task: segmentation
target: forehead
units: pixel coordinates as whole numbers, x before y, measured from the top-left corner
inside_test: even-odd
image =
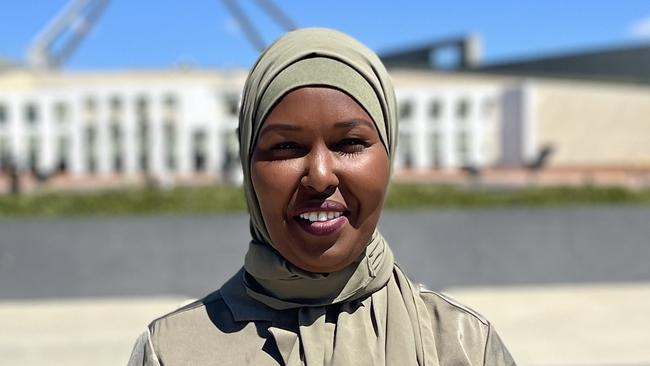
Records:
[[[317,86],[310,86],[296,89],[284,95],[272,109],[265,119],[263,125],[279,122],[287,123],[312,122],[339,122],[347,120],[363,120],[375,123],[374,122],[363,106],[350,96],[344,92],[334,88]]]

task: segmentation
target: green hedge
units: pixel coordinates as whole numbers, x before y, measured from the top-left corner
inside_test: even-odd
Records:
[[[110,215],[173,214],[200,214],[224,212],[241,212],[245,210],[242,187],[220,186],[194,188],[178,188],[170,190],[140,189],[86,193],[56,193],[25,195],[17,197],[6,195],[0,197],[0,216],[65,216]],[[391,187],[386,204],[387,208],[418,208],[504,206],[522,205],[529,206],[552,205],[597,204],[650,204],[650,190],[640,191],[633,191],[620,188],[599,188],[593,187],[571,188],[541,188],[500,190],[470,189],[448,186],[417,184],[396,184]]]

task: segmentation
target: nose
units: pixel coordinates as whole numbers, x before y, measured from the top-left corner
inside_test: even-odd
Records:
[[[317,192],[321,193],[336,189],[339,185],[339,181],[335,166],[336,162],[332,152],[325,146],[321,146],[317,147],[314,147],[310,153],[306,156],[306,162],[305,171],[301,179],[301,184],[305,187]]]

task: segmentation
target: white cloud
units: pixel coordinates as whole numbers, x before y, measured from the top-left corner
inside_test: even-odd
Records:
[[[639,38],[650,38],[650,16],[647,16],[634,22],[629,28],[629,34],[634,37]]]

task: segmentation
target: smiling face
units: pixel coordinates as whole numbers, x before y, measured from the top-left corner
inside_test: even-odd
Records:
[[[326,273],[341,270],[353,262],[363,251],[370,240],[379,219],[389,179],[389,158],[372,119],[356,101],[340,90],[323,87],[303,87],[286,94],[269,114],[263,123],[252,156],[251,177],[264,221],[274,247],[283,257],[298,267],[311,272]]]

